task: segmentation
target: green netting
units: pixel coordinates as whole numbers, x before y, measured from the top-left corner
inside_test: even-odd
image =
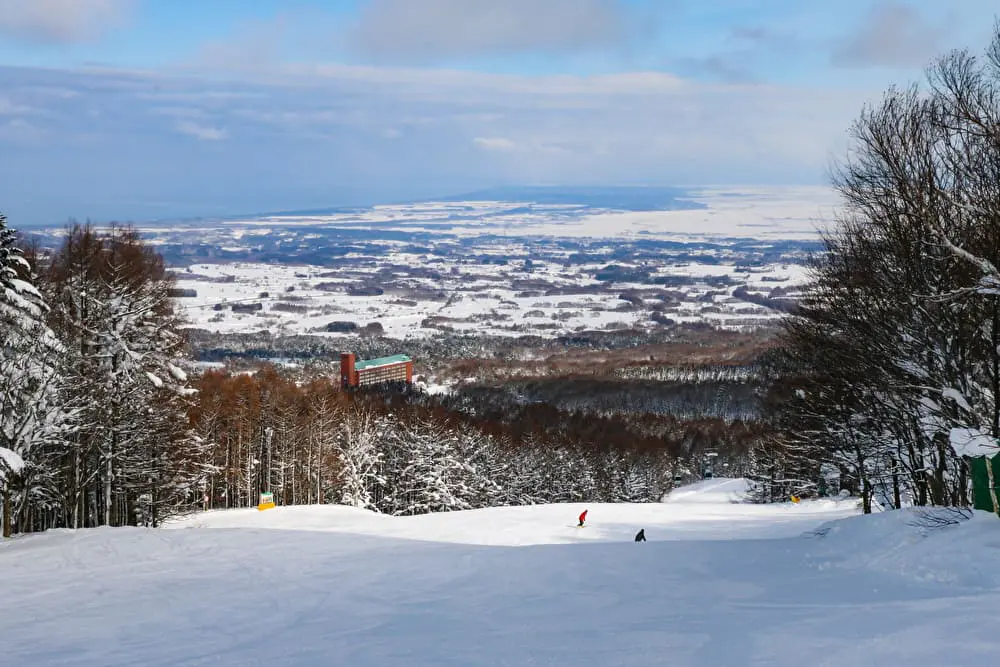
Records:
[[[988,459],[986,456],[970,458],[970,473],[973,490],[974,508],[994,513],[997,509],[994,504],[994,494],[1000,500],[1000,453]],[[990,483],[990,471],[988,467],[988,461],[992,468],[993,478],[993,494],[991,494]]]

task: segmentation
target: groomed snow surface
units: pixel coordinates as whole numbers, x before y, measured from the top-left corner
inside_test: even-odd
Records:
[[[493,509],[411,517],[387,517],[345,507],[324,506],[208,512],[184,518],[163,529],[59,530],[0,543],[4,620],[0,625],[0,665],[54,665],[423,666],[654,665],[714,667],[762,665],[954,667],[995,664],[1000,652],[995,618],[1000,604],[1000,520],[984,512],[956,525],[936,526],[940,512],[908,510],[861,517],[853,501],[820,501],[761,506],[738,503],[745,484],[739,480],[711,480],[675,491],[665,503],[650,505],[575,504]],[[576,515],[589,508],[587,527],[575,528]],[[638,528],[645,528],[648,544],[632,542]]]

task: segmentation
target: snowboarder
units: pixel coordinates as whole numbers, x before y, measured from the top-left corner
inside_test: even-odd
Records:
[[[640,529],[640,531],[636,534],[635,539],[634,537],[635,542],[645,542],[646,538],[644,533],[644,529]]]
[[[587,510],[584,510],[579,516],[579,520],[578,527],[582,527],[584,526],[587,514]]]

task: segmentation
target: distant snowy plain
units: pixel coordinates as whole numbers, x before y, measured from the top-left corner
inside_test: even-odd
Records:
[[[771,666],[973,667],[995,663],[1000,646],[993,615],[1000,602],[1000,520],[982,513],[962,524],[933,529],[920,512],[907,510],[860,517],[854,501],[824,501],[758,506],[739,503],[740,481],[714,480],[676,491],[665,503],[645,505],[556,505],[494,509],[410,517],[388,517],[337,506],[222,511],[192,515],[161,529],[57,530],[0,543],[6,618],[0,625],[0,664],[41,666],[196,665],[272,666],[511,665],[724,667]],[[587,506],[588,526],[575,528],[576,515]],[[650,542],[636,545],[631,536],[643,527]]]
[[[141,228],[146,237],[174,257],[179,286],[194,292],[177,303],[192,326],[221,333],[327,334],[330,323],[377,324],[382,334],[395,338],[434,336],[442,331],[470,334],[555,337],[589,330],[654,329],[665,323],[709,323],[720,329],[740,330],[773,325],[783,314],[761,300],[792,297],[807,280],[806,258],[836,216],[836,197],[830,189],[818,187],[725,188],[691,188],[685,200],[694,207],[663,210],[612,210],[572,204],[548,205],[522,201],[457,201],[377,206],[365,210],[274,215],[215,221],[196,231],[183,227],[153,226]],[[645,277],[607,281],[598,277],[609,264]],[[200,254],[177,249],[183,247],[214,247],[211,261],[191,261]]]
[[[404,205],[378,205],[365,212],[272,215],[226,221],[237,239],[272,233],[277,228],[292,226],[309,227],[331,225],[414,233],[438,233],[444,230],[465,237],[499,232],[516,237],[538,236],[572,238],[641,238],[680,241],[750,238],[762,240],[797,240],[814,239],[835,219],[839,201],[834,189],[821,186],[707,186],[687,189],[684,198],[698,207],[682,207],[665,210],[602,210],[580,205],[541,205],[528,200],[430,201]]]

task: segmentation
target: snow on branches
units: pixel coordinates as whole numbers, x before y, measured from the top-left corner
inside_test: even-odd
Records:
[[[866,108],[852,128],[852,149],[834,177],[844,205],[840,225],[825,238],[828,253],[816,266],[814,283],[788,324],[785,349],[799,393],[776,405],[775,419],[788,433],[784,455],[801,476],[816,478],[821,464],[834,464],[862,489],[866,511],[881,487],[890,504],[961,505],[969,502],[970,489],[963,455],[969,442],[1000,438],[1000,223],[1000,25],[985,63],[968,52],[955,52],[940,59],[929,69],[926,87],[891,88],[880,103]]]
[[[73,226],[54,255],[26,257],[16,246],[14,233],[0,216],[0,439],[0,468],[7,468],[3,490],[14,494],[6,506],[20,531],[59,525],[78,527],[95,525],[154,524],[167,514],[192,505],[201,494],[206,469],[197,458],[205,444],[189,431],[186,414],[192,389],[178,363],[184,349],[169,293],[171,282],[160,257],[131,229],[114,228],[100,234],[90,227]]]

